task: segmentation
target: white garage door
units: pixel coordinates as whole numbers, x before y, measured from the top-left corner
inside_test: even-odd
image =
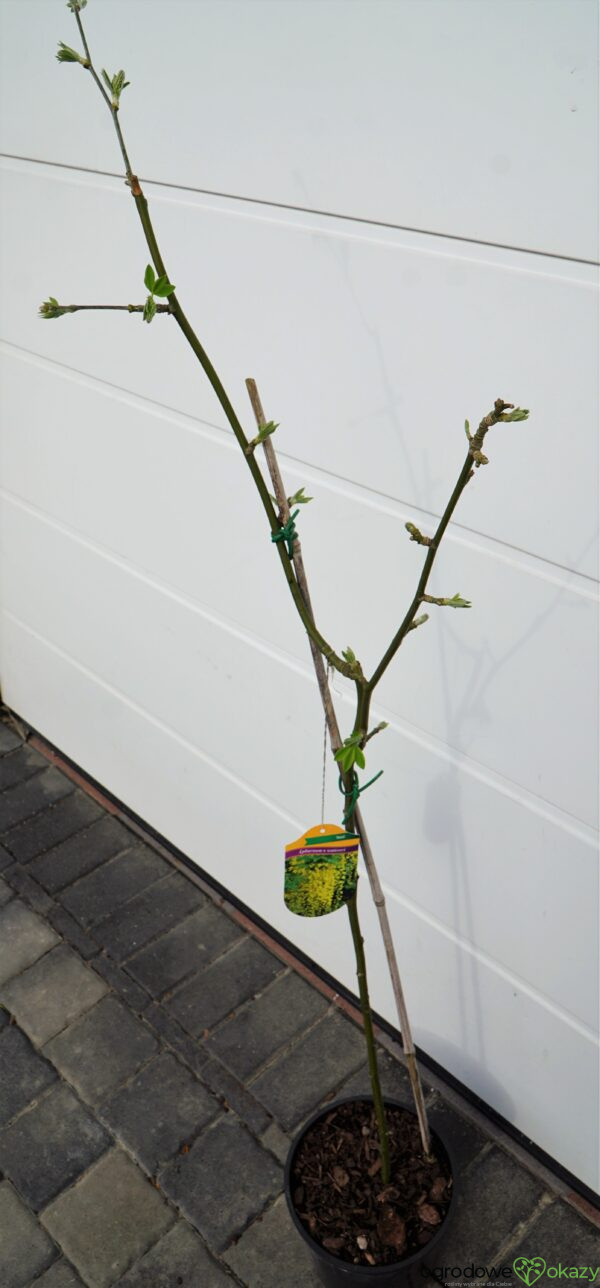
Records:
[[[408,519],[431,531],[464,458],[463,418],[477,422],[498,395],[533,409],[529,424],[498,427],[488,439],[490,463],[470,484],[436,565],[430,591],[472,599],[470,613],[438,612],[405,646],[381,685],[374,715],[390,727],[373,745],[368,767],[386,773],[365,799],[365,813],[382,873],[418,1044],[566,1167],[598,1189],[598,932],[595,534],[597,529],[595,396],[595,4],[576,0],[169,0],[90,0],[84,17],[98,65],[128,71],[121,116],[133,162],[145,182],[168,271],[249,432],[254,432],[243,378],[256,377],[268,416],[280,421],[277,443],[290,492],[303,484],[315,500],[299,517],[318,623],[339,651],[349,643],[372,671],[412,595],[424,555],[403,530]],[[322,719],[309,653],[243,461],[210,388],[172,321],[91,312],[42,325],[35,309],[49,293],[66,302],[138,302],[147,256],[106,109],[85,74],[53,60],[58,39],[76,44],[75,24],[64,6],[33,0],[0,0],[2,39],[2,689],[5,702],[346,986],[355,985],[346,918],[304,921],[286,912],[281,896],[283,846],[320,814]],[[362,899],[375,1006],[396,1019],[366,887]],[[335,681],[344,732],[349,732],[351,692]],[[329,772],[326,813],[337,818],[341,801]]]

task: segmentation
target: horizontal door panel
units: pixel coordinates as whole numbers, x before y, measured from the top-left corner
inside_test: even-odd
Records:
[[[123,94],[121,117],[133,166],[138,173],[163,182],[562,255],[594,259],[597,253],[596,6],[583,0],[520,0],[519,4],[472,0],[379,0],[375,6],[367,0],[287,0],[283,6],[264,0],[170,1],[168,12],[159,0],[144,0],[144,21],[115,3],[98,4],[84,16],[93,55],[101,66],[125,67],[132,86]],[[57,67],[53,57],[59,39],[80,47],[73,19],[41,0],[4,0],[1,7],[3,111],[2,150],[12,154],[118,173],[122,162],[108,113],[93,84],[76,67]],[[19,112],[25,63],[35,111]],[[157,65],[170,69],[167,78],[157,77]]]
[[[343,224],[286,214],[275,218],[198,198],[166,197],[162,191],[154,202],[157,228],[171,274],[250,436],[255,432],[243,378],[256,376],[267,414],[280,423],[277,444],[290,457],[415,507],[415,521],[442,514],[465,457],[464,419],[476,425],[498,396],[533,409],[530,423],[496,426],[485,442],[491,465],[477,471],[456,516],[463,527],[592,577],[596,573],[597,509],[596,483],[597,436],[588,410],[596,401],[597,298],[591,269],[576,265],[559,268],[540,257],[461,246],[382,229],[359,234]],[[67,303],[126,303],[143,301],[147,253],[132,201],[121,186],[80,176],[74,181],[22,168],[4,173],[2,335],[13,344],[222,428],[228,428],[216,397],[172,319],[158,316],[150,327],[129,314],[84,313],[42,323],[35,311],[48,292]],[[102,229],[90,254],[89,228]],[[45,209],[44,233],[40,237],[39,208]]]

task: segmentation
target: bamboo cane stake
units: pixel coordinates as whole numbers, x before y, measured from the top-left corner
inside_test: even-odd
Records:
[[[424,1153],[427,1157],[431,1157],[431,1139],[422,1086],[408,1014],[383,891],[360,807],[357,805],[354,812],[355,825],[360,837],[362,853],[373,899],[376,908],[390,975],[404,1052],[416,1110]],[[341,747],[342,741],[323,658],[313,639],[309,636],[309,642],[333,754]],[[274,445],[270,436],[262,444],[279,511],[280,523],[286,523],[291,515]],[[292,549],[292,558],[299,587],[310,616],[314,618],[300,541],[296,535]],[[247,378],[246,385],[258,429],[267,423],[255,379]]]

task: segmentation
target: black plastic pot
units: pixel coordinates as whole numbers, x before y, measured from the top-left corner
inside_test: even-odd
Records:
[[[325,1249],[313,1239],[297,1215],[291,1196],[291,1177],[296,1153],[308,1130],[321,1118],[326,1117],[336,1106],[350,1102],[372,1102],[368,1095],[354,1095],[337,1099],[313,1115],[292,1143],[285,1166],[284,1187],[287,1204],[295,1227],[314,1259],[316,1271],[326,1288],[418,1288],[424,1288],[425,1280],[422,1270],[426,1263],[433,1264],[432,1252],[445,1240],[455,1208],[456,1196],[456,1169],[448,1146],[436,1129],[431,1131],[436,1154],[447,1162],[453,1179],[452,1193],[448,1210],[444,1219],[427,1245],[417,1252],[394,1263],[384,1266],[353,1265],[340,1259]],[[412,1112],[407,1105],[393,1098],[386,1098],[385,1104]]]

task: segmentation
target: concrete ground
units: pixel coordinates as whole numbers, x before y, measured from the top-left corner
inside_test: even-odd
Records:
[[[348,1009],[243,918],[92,795],[6,725],[0,726],[0,1288],[232,1288],[311,1288],[318,1283],[310,1259],[290,1223],[282,1196],[282,1168],[290,1138],[314,1109],[337,1093],[368,1088],[362,1037]],[[457,1217],[443,1256],[448,1282],[461,1282],[466,1268],[488,1267],[478,1283],[502,1276],[517,1257],[543,1258],[547,1267],[599,1265],[600,1235],[593,1210],[440,1083],[424,1074],[432,1121],[443,1125],[461,1167],[461,1189]],[[403,1063],[388,1049],[382,1051],[385,1088],[410,1101]]]

